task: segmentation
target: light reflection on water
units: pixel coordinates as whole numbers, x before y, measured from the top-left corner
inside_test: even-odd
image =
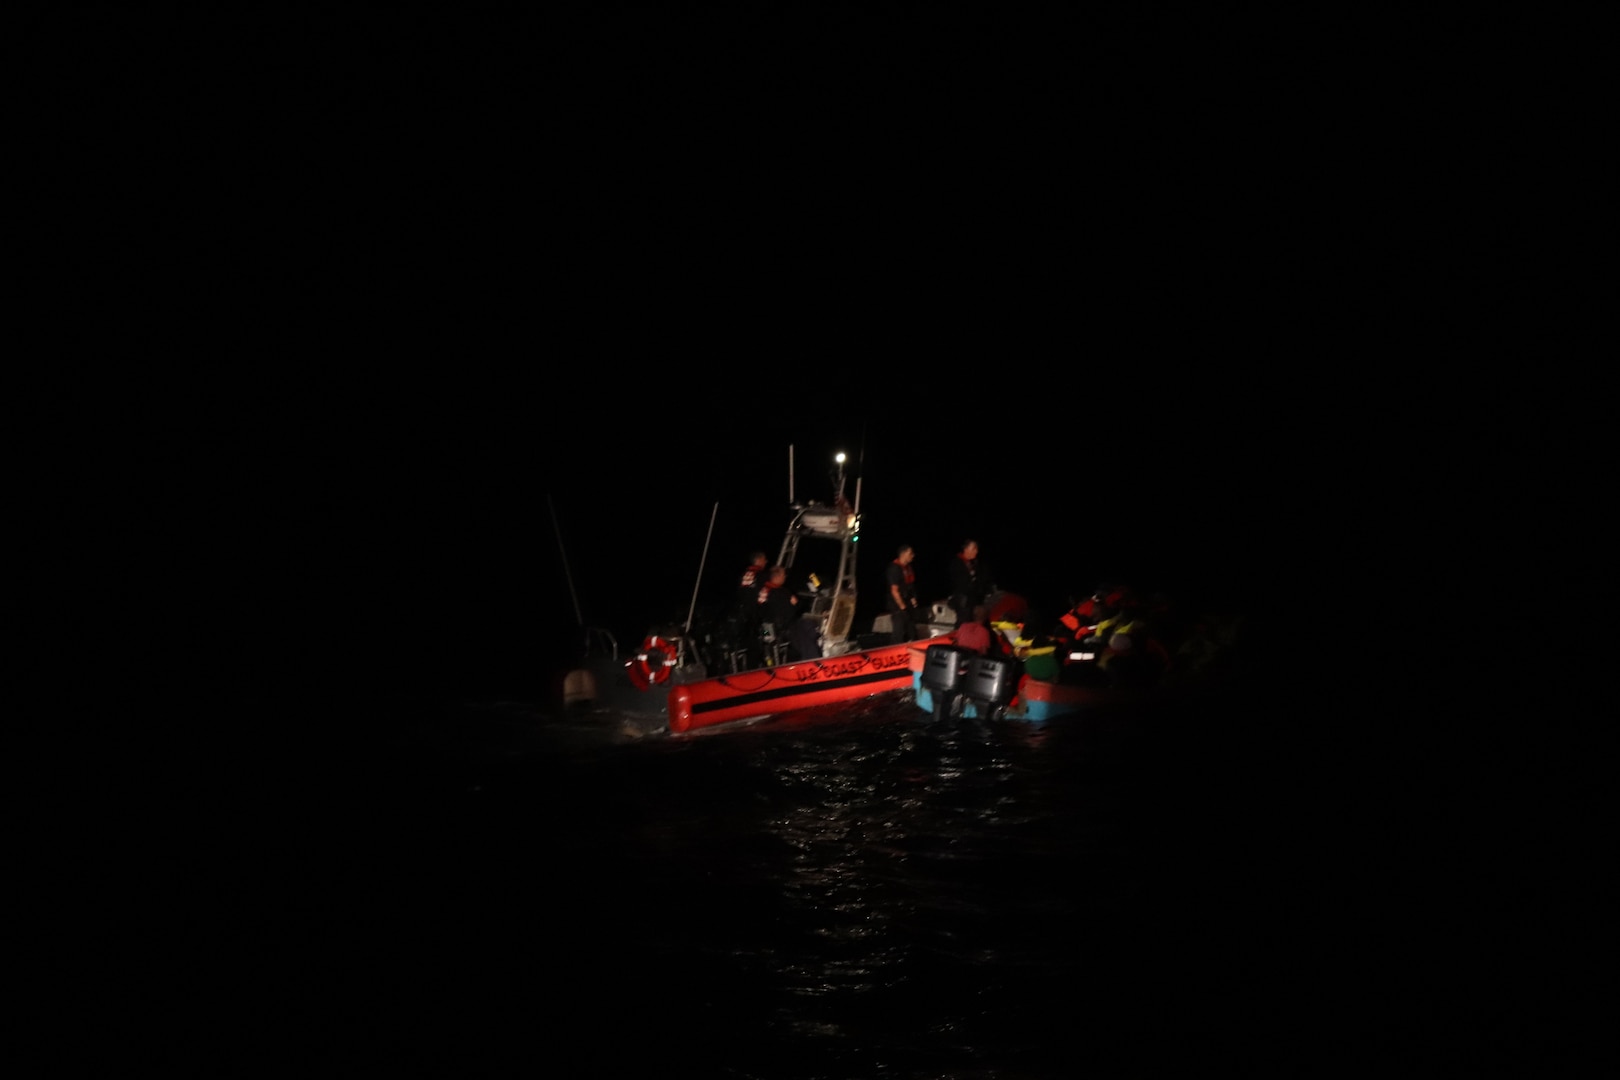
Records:
[[[647,815],[601,828],[622,851],[624,825],[646,856],[634,865],[639,886],[682,899],[667,910],[675,926],[644,928],[646,951],[684,968],[671,994],[700,983],[714,1008],[750,1018],[726,1043],[739,1053],[757,1043],[777,1075],[990,1075],[1018,1061],[1019,1075],[1058,1075],[1076,1061],[1073,1022],[1051,1028],[1046,1017],[1078,1007],[1095,991],[1084,963],[1108,952],[1090,945],[1141,889],[1137,870],[1118,853],[1120,787],[1108,758],[1120,754],[1118,731],[1074,740],[1026,724],[933,723],[905,701],[845,710],[835,724],[796,718],[692,738],[645,741],[628,749],[641,795],[656,787]],[[517,764],[504,782],[522,787],[525,770]],[[1042,1062],[1055,1041],[1067,1048],[1051,1062]],[[628,790],[620,776],[602,794]]]
[[[1266,966],[1228,896],[1249,870],[1243,820],[1211,797],[1238,784],[1211,715],[1180,726],[1157,717],[1110,714],[1046,726],[930,719],[905,698],[695,735],[624,739],[586,719],[548,717],[517,707],[468,707],[448,726],[400,747],[384,769],[394,781],[365,794],[369,827],[331,858],[365,886],[325,897],[342,927],[359,928],[368,965],[339,1001],[381,1007],[384,1027],[345,1033],[381,1053],[381,1031],[407,1031],[387,1052],[427,1044],[460,1062],[497,1053],[573,1075],[646,1070],[646,1055],[696,1075],[782,1077],[1057,1077],[1084,1067],[1148,1066],[1233,1046],[1282,1021],[1236,992]]]
[[[366,737],[278,754],[263,716],[264,754],[216,761],[167,793],[163,813],[125,823],[142,878],[98,877],[76,934],[118,978],[83,984],[125,1007],[164,981],[185,993],[176,1023],[136,1028],[151,1060],[229,1074],[237,1061],[304,1073],[315,1061],[389,1072],[809,1078],[1048,1077],[1240,1068],[1279,1075],[1371,1075],[1398,1061],[1427,1072],[1547,1054],[1532,1035],[1566,1019],[1562,1000],[1510,976],[1509,958],[1550,939],[1525,930],[1496,847],[1464,849],[1489,857],[1487,876],[1455,851],[1456,832],[1423,825],[1427,799],[1401,801],[1379,765],[1393,755],[1399,778],[1444,779],[1440,792],[1489,791],[1493,773],[1472,784],[1411,754],[1413,729],[1362,715],[1343,727],[1307,698],[1284,700],[1270,724],[1251,718],[1247,699],[1231,695],[1182,710],[1110,710],[1047,725],[935,722],[905,699],[685,737],[636,737],[608,716],[548,716],[520,703],[474,703],[430,715],[372,742],[378,709],[350,718]],[[122,904],[129,885],[180,881],[161,913]],[[1471,806],[1454,798],[1442,825],[1466,820]]]

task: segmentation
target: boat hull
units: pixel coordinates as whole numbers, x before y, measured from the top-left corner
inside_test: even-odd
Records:
[[[1020,671],[1017,675],[1016,688],[1009,696],[1001,696],[998,703],[975,700],[971,695],[959,694],[948,704],[951,715],[973,718],[992,716],[1038,723],[1117,700],[1120,695],[1112,688],[1063,684],[1035,679]],[[931,647],[941,644],[938,640],[911,643],[908,647],[908,662],[916,706],[931,715],[936,714],[936,694],[926,677]]]
[[[911,689],[914,684],[911,655],[918,642],[897,644],[705,679],[672,687],[668,695],[668,730],[677,734],[707,727]]]
[[[1119,695],[1105,689],[1062,685],[1031,679],[1026,675],[1021,677],[1017,693],[1001,714],[1003,718],[1042,723],[1054,718],[1119,700]],[[932,691],[922,683],[921,672],[915,672],[912,681],[917,707],[930,714],[934,713],[935,703]],[[990,710],[981,708],[973,700],[963,698],[958,715],[970,718],[986,715]]]
[[[1052,719],[1080,714],[1105,707],[1145,705],[1189,700],[1218,693],[1232,684],[1220,678],[1180,678],[1143,688],[1109,685],[1080,685],[1031,678],[1026,672],[1018,672],[1014,692],[1001,704],[946,690],[948,714],[967,718],[1012,719],[1040,725]],[[939,641],[919,641],[908,645],[915,705],[924,712],[936,716],[937,695],[925,676],[928,665],[928,648]]]

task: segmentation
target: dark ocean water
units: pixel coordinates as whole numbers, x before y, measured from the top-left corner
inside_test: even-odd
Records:
[[[231,733],[161,772],[125,776],[165,812],[114,816],[75,858],[70,1015],[97,1019],[60,1054],[210,1076],[279,1071],[497,1075],[841,1078],[1060,1077],[1098,1068],[1124,1076],[1219,1068],[1276,1075],[1450,1074],[1484,1068],[1537,1069],[1572,1055],[1595,1011],[1550,981],[1572,941],[1531,902],[1563,881],[1531,815],[1486,808],[1474,797],[1531,785],[1524,771],[1471,780],[1436,773],[1433,747],[1364,710],[1357,728],[1322,697],[1282,697],[1249,683],[1192,703],[1106,710],[1045,725],[931,720],[907,696],[691,735],[632,735],[614,716],[553,712],[526,701],[472,698],[406,711],[396,701],[220,712]]]

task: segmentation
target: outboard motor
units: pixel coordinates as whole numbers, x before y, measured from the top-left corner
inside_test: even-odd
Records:
[[[977,705],[980,714],[998,720],[1004,718],[1006,709],[1015,695],[1018,687],[1019,667],[1014,660],[991,657],[973,656],[962,679],[961,696]]]
[[[926,647],[919,683],[932,694],[932,717],[937,721],[949,715],[953,710],[956,699],[961,693],[961,684],[969,668],[969,661],[975,656],[971,651],[948,644],[934,644]]]

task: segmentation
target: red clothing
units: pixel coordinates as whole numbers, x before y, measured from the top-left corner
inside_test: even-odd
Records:
[[[982,656],[986,654],[992,643],[991,633],[987,627],[978,622],[969,622],[960,626],[955,635],[956,642],[960,647],[968,649]]]
[[[1003,621],[1022,623],[1027,620],[1029,613],[1027,601],[1023,597],[1013,593],[1003,591],[998,594],[995,604],[989,605],[987,613],[988,622],[992,624]]]
[[[1082,631],[1094,626],[1101,620],[1100,605],[1095,598],[1088,597],[1060,618],[1060,622],[1073,635],[1077,635]]]
[[[745,622],[754,619],[757,613],[755,609],[760,588],[765,582],[767,568],[764,562],[750,563],[740,576],[735,603],[735,614]]]

